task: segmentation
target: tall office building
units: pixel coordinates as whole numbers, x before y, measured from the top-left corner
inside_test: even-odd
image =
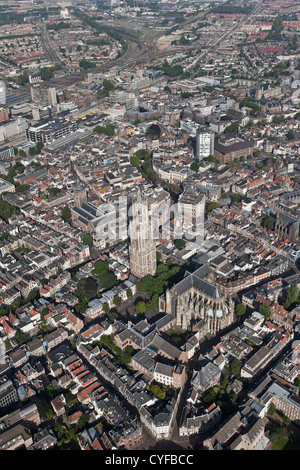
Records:
[[[48,98],[50,106],[55,106],[57,103],[57,93],[55,88],[49,88],[48,91]]]
[[[202,161],[204,157],[205,158],[209,156],[214,154],[214,132],[204,127],[199,127],[196,132],[196,146],[195,159],[199,161]]]
[[[8,121],[9,120],[9,116],[8,109],[3,107],[0,107],[0,123],[3,123]]]
[[[148,210],[147,200],[139,189],[138,194],[136,199],[132,205],[132,219],[129,226],[130,230],[130,245],[129,249],[130,263],[130,270],[136,277],[141,278],[149,274],[154,275],[156,271],[156,245],[153,237]]]

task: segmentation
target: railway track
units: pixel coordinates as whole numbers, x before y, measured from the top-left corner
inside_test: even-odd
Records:
[[[56,86],[61,88],[73,85],[84,80],[87,76],[89,72],[96,73],[106,72],[115,67],[124,67],[128,68],[134,64],[138,65],[149,65],[154,60],[165,56],[195,49],[195,45],[172,48],[160,51],[155,48],[154,41],[155,35],[151,34],[151,38],[146,37],[147,32],[146,30],[140,39],[129,38],[124,34],[124,38],[127,42],[128,48],[122,57],[110,61],[104,64],[98,66],[92,69],[71,74],[65,77],[61,77],[58,79],[54,78],[42,84],[43,87]],[[239,27],[244,24],[250,21],[253,16],[260,12],[264,4],[264,0],[260,0],[254,8],[251,13],[244,18],[237,24],[233,26],[226,31],[218,38],[208,42],[203,52],[198,56],[197,61],[193,65],[199,61],[211,50],[223,41]],[[188,25],[189,23],[197,21],[202,18],[210,10],[206,10],[201,12],[192,19],[188,20],[182,24]]]

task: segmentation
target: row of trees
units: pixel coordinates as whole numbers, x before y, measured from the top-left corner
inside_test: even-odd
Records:
[[[94,128],[94,132],[100,134],[104,134],[108,136],[112,136],[116,133],[115,132],[116,127],[112,124],[108,124],[105,126],[101,126],[99,125]]]

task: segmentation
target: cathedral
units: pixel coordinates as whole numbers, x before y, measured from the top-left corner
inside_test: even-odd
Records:
[[[191,330],[200,329],[202,338],[205,334],[215,335],[223,330],[232,324],[234,320],[234,302],[226,297],[208,280],[210,269],[207,264],[202,266],[194,272],[187,275],[178,283],[166,291],[164,295],[160,297],[160,311],[163,311],[174,316],[174,326],[183,330]]]

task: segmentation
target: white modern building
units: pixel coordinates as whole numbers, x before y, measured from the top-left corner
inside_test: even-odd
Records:
[[[196,132],[196,150],[195,154],[196,160],[201,161],[209,156],[214,154],[214,132],[210,130],[205,128],[199,127]]]

